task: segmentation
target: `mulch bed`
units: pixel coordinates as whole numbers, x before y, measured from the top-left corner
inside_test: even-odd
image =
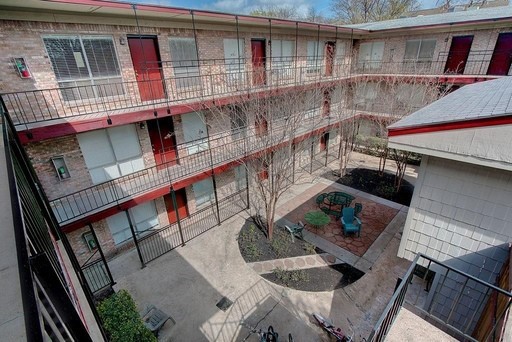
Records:
[[[331,172],[327,172],[322,175],[322,177],[353,188],[384,198],[403,205],[409,206],[411,201],[414,188],[414,186],[405,180],[402,181],[402,186],[398,192],[394,192],[393,184],[394,184],[395,175],[387,172],[380,176],[377,170],[374,170],[362,168],[356,168],[349,171],[346,175],[341,178],[337,177]]]
[[[247,219],[240,232],[238,239],[239,248],[243,258],[247,263],[308,255],[325,253],[324,251],[298,238],[292,244],[290,234],[281,227],[275,225],[273,239],[270,243],[265,234],[255,222],[253,219]],[[261,275],[266,279],[279,285],[288,287],[299,290],[316,292],[325,291],[331,291],[345,286],[354,282],[363,276],[363,272],[347,264],[339,264],[335,265],[291,271],[278,270],[280,271]]]
[[[347,264],[338,264],[336,265],[300,270],[300,274],[295,276],[298,280],[289,279],[292,278],[290,273],[298,271],[282,271],[289,274],[289,276],[287,280],[280,279],[275,272],[261,275],[264,278],[279,285],[289,287],[298,290],[315,292],[330,291],[344,287],[360,279],[365,273]],[[281,279],[283,277],[281,273]]]
[[[324,251],[298,238],[292,244],[290,233],[283,228],[276,225],[274,227],[274,233],[272,243],[268,240],[265,234],[260,228],[252,219],[247,219],[240,232],[238,239],[239,248],[243,258],[247,262],[255,262],[308,255],[325,253]]]

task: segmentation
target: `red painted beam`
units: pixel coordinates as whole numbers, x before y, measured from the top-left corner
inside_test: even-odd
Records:
[[[388,135],[389,137],[413,134],[427,133],[462,129],[486,127],[501,125],[508,125],[512,124],[512,115],[507,115],[505,116],[491,117],[461,121],[432,124],[417,126],[398,128],[388,128]]]
[[[171,187],[176,190],[184,188],[209,177],[213,174],[220,174],[236,166],[240,165],[240,161],[232,161],[225,164],[220,165],[212,169],[165,186],[134,197],[129,200],[118,205],[93,214],[68,224],[61,226],[63,232],[68,233],[81,228],[87,224],[101,220],[142,203],[161,197],[169,193]],[[336,123],[310,132],[294,139],[294,142],[300,142],[312,136],[320,134],[340,124]],[[282,143],[278,145],[264,150],[256,152],[251,155],[247,156],[247,159],[256,158],[264,153],[268,153],[286,143]],[[359,117],[359,114],[354,117],[344,119],[347,121]]]

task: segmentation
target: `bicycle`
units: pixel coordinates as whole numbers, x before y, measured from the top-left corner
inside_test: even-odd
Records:
[[[249,336],[254,333],[258,334],[260,342],[278,342],[278,333],[274,331],[274,329],[272,325],[268,327],[267,331],[263,331],[261,328],[259,329],[254,328],[247,325],[246,325],[250,330],[249,335],[242,341],[246,341]],[[294,342],[293,336],[290,332],[288,335],[288,342]]]

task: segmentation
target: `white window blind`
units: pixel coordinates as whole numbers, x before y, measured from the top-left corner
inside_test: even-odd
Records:
[[[423,39],[419,40],[406,40],[406,47],[404,59],[406,61],[415,61],[428,62],[432,61],[436,44],[436,39]]]
[[[150,201],[138,205],[128,210],[132,223],[137,234],[141,234],[150,230],[159,228],[159,223],[156,209],[154,201]],[[109,229],[113,237],[115,245],[117,245],[132,239],[132,234],[130,228],[128,219],[125,212],[121,212],[106,219]]]
[[[244,165],[240,165],[236,167],[235,166],[235,171],[236,189],[239,191],[246,188],[246,173],[247,171],[245,166]]]
[[[196,202],[196,207],[201,207],[199,206],[205,205],[214,201],[214,192],[213,183],[211,178],[207,178],[207,179],[194,183],[192,186]]]
[[[245,44],[243,39],[223,39],[224,47],[224,51],[226,68],[228,72],[242,72],[244,69]]]
[[[120,95],[124,94],[121,77],[120,69],[115,50],[112,37],[96,36],[52,36],[42,38],[60,88],[67,88],[60,90],[65,101],[72,101],[100,97]]]
[[[197,58],[196,42],[194,38],[170,38],[170,48],[173,68],[176,79],[176,84],[178,88],[182,88],[200,85],[199,72],[199,66]]]
[[[200,112],[192,112],[190,113],[181,115],[182,122],[184,135],[184,140],[187,145],[187,150],[188,154],[194,154],[208,149],[208,134],[204,114]]]
[[[307,41],[307,62],[308,72],[319,72],[322,64],[323,60],[324,51],[323,42],[315,41]]]
[[[384,51],[384,42],[370,42],[368,43],[364,43],[360,44],[358,56],[358,68],[363,69],[371,69],[380,68],[383,57]]]
[[[82,133],[77,135],[77,137],[85,162],[91,176],[93,183],[96,184],[144,169],[144,164],[137,134],[134,125],[125,125],[111,128]]]
[[[404,58],[404,67],[407,71],[412,72],[428,72],[432,64],[436,43],[436,39],[423,39],[419,40],[410,40],[406,41],[406,48]]]
[[[271,42],[272,60],[272,65],[275,67],[279,67],[281,68],[288,67],[292,64],[295,53],[295,42],[290,40],[274,40]]]

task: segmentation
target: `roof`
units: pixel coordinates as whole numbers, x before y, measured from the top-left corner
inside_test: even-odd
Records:
[[[504,77],[497,79],[473,84],[465,86],[389,126],[390,131],[413,127],[429,126],[457,122],[490,118],[495,118],[512,115],[512,77]]]
[[[512,18],[512,6],[504,6],[503,7],[499,7],[483,9],[479,9],[463,11],[411,17],[375,22],[350,25],[343,25],[346,27],[357,29],[361,29],[373,31],[384,30],[398,29],[436,25],[451,24],[477,21],[481,21],[499,19],[508,19]]]

